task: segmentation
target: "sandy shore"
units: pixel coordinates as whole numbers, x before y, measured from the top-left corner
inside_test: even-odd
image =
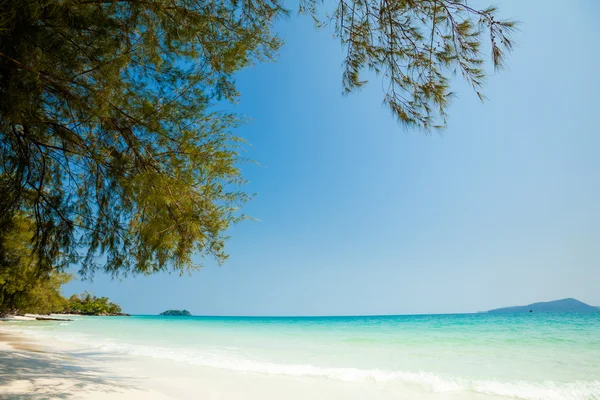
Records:
[[[281,399],[302,400],[307,399],[326,400],[340,398],[355,400],[369,398],[353,385],[348,386],[337,383],[323,387],[314,379],[299,380],[289,377],[280,377],[263,374],[242,373],[210,368],[203,368],[187,364],[149,358],[141,358],[104,352],[92,347],[83,348],[63,341],[18,336],[3,329],[0,321],[0,399],[58,399],[123,400],[127,399],[154,400],[192,399],[213,400],[277,400]]]
[[[78,345],[50,338],[41,338],[19,334],[3,327],[4,322],[0,322],[0,399],[69,399],[164,400],[171,399],[234,400],[329,400],[334,399],[357,400],[385,398],[400,398],[426,400],[462,400],[466,398],[460,393],[435,393],[424,391],[419,387],[407,385],[381,384],[374,382],[348,382],[304,376],[288,376],[276,374],[243,372],[224,368],[211,368],[149,356],[134,356],[116,351],[107,351],[96,344]],[[495,400],[507,398],[473,393],[466,397],[470,400]]]
[[[0,322],[0,399],[64,399],[117,400],[134,399],[146,400],[187,399],[218,400],[306,400],[327,400],[341,398],[349,400],[361,400],[378,397],[371,390],[367,391],[357,385],[338,382],[326,382],[308,378],[300,379],[263,374],[243,373],[211,368],[203,368],[187,364],[149,358],[139,358],[103,352],[96,348],[83,348],[59,341],[41,340],[18,336],[2,330],[2,322]]]
[[[3,332],[0,322],[0,399],[144,399],[159,400],[172,399],[166,394],[149,387],[147,377],[115,373],[111,367],[111,361],[118,364],[119,360],[100,359],[91,354],[81,354],[78,350],[63,343],[42,343]]]

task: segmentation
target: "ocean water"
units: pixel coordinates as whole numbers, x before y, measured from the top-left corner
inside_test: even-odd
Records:
[[[192,372],[194,366],[264,379],[279,377],[310,383],[311,387],[328,382],[359,389],[371,399],[453,398],[486,398],[547,400],[562,399],[600,399],[600,314],[533,314],[508,315],[478,314],[398,316],[332,317],[166,317],[154,316],[108,317],[77,317],[71,322],[14,322],[1,324],[2,329],[15,331],[25,335],[52,337],[86,346],[97,351],[145,359],[164,360],[188,366]]]

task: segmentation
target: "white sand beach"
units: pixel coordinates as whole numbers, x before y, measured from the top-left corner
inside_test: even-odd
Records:
[[[184,399],[222,400],[241,399],[257,400],[286,398],[293,399],[317,398],[322,399],[342,398],[353,399],[365,398],[368,393],[358,385],[330,382],[324,383],[314,379],[300,379],[264,374],[242,373],[210,368],[205,368],[169,361],[106,353],[93,348],[86,348],[63,341],[19,336],[3,330],[0,321],[0,399],[119,399],[138,399],[151,400]]]
[[[244,318],[187,318],[182,320],[159,317],[75,317],[69,322],[23,320],[0,321],[0,399],[102,399],[303,400],[388,400],[407,399],[430,400],[588,400],[600,398],[596,347],[598,319],[593,316],[564,316],[554,325],[541,318],[523,317],[521,331],[514,330],[515,317],[470,315],[434,316],[329,318],[305,320],[301,318],[248,320]],[[569,359],[569,368],[556,368]],[[574,331],[567,328],[574,325],[586,328]],[[556,345],[556,338],[562,339],[562,347]]]
[[[118,360],[113,360],[113,365],[106,359],[101,359],[92,355],[78,355],[75,348],[64,343],[41,342],[4,333],[0,328],[0,399],[38,398],[63,399],[132,399],[139,398],[159,400],[172,398],[163,393],[149,388],[146,377],[118,373],[112,367],[118,364]]]
[[[3,329],[0,321],[0,399],[120,399],[166,400],[172,399],[235,400],[296,399],[332,399],[341,398],[354,400],[372,398],[389,398],[394,388],[366,386],[359,383],[339,382],[320,379],[240,372],[215,368],[205,368],[178,362],[104,352],[94,347],[85,347],[57,340],[18,335]],[[411,392],[420,399],[440,399],[439,394]],[[454,400],[460,398],[450,395],[442,398]],[[472,398],[491,399],[487,396],[475,396]]]

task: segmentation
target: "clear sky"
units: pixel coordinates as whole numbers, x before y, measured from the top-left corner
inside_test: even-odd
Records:
[[[252,143],[247,155],[263,165],[245,167],[248,191],[258,193],[244,211],[260,220],[233,227],[228,247],[230,258],[222,268],[210,264],[189,276],[163,274],[115,281],[99,273],[93,283],[75,281],[65,286],[65,295],[88,290],[120,303],[127,313],[154,314],[169,308],[186,308],[197,315],[316,315],[474,312],[491,308],[570,297],[600,306],[600,127],[600,83],[598,50],[600,2],[593,0],[572,2],[539,0],[517,1],[496,1],[502,17],[518,18],[523,23],[507,70],[490,76],[485,93],[490,100],[483,104],[463,83],[458,84],[447,131],[430,135],[401,129],[382,103],[381,81],[374,80],[360,93],[341,97],[342,48],[327,30],[316,31],[308,18],[294,16],[277,24],[277,30],[286,41],[277,63],[262,64],[240,73],[238,81],[242,97],[235,109],[253,119],[238,132]]]

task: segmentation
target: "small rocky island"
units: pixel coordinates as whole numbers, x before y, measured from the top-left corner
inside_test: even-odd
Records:
[[[168,310],[159,314],[159,315],[164,316],[192,316],[192,314],[187,310]]]

